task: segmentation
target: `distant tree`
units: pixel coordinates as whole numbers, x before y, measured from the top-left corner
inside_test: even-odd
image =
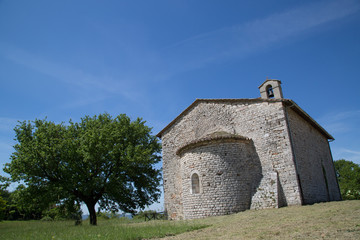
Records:
[[[95,204],[99,203],[101,209],[113,211],[121,210],[125,212],[132,212],[156,201],[160,195],[159,185],[160,179],[160,171],[153,166],[160,161],[160,154],[161,146],[155,136],[151,135],[151,128],[147,127],[142,119],[132,121],[124,113],[113,119],[108,113],[93,117],[85,116],[78,124],[70,121],[68,125],[54,123],[46,120],[24,121],[15,127],[16,139],[18,143],[14,146],[15,151],[11,156],[11,162],[5,165],[4,171],[10,175],[12,181],[24,181],[28,188],[47,202],[55,200],[59,203],[65,201],[85,203],[90,213],[90,224],[97,225]]]
[[[341,193],[343,199],[345,200],[360,199],[360,167],[359,165],[347,160],[342,159],[334,162],[337,176]]]
[[[55,197],[51,197],[51,191],[41,193],[37,189],[33,189],[20,184],[14,191],[10,192],[6,190],[0,189],[0,195],[6,204],[2,212],[0,212],[1,216],[6,220],[38,220],[44,217],[44,216],[49,217],[53,220],[64,219],[71,219],[76,220],[81,219],[81,211],[79,203],[75,203],[70,200],[67,200],[57,204],[54,199],[58,199]]]
[[[0,194],[0,221],[4,219],[5,218],[6,202],[2,197]]]
[[[7,202],[4,198],[4,196],[6,192],[5,190],[6,188],[5,184],[2,183],[8,180],[4,177],[0,175],[0,221],[4,219],[5,217]]]
[[[49,204],[49,198],[41,194],[37,191],[33,191],[32,187],[27,187],[22,184],[20,184],[15,191],[9,193],[8,216],[7,215],[8,220],[14,220],[21,219],[26,220],[35,219],[40,219],[44,210],[48,208]]]

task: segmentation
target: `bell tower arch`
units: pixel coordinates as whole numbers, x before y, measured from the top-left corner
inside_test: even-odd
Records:
[[[266,81],[259,86],[260,94],[261,94],[261,98],[268,99],[276,99],[283,98],[283,96],[281,86],[281,82],[280,80],[272,79],[266,79]]]

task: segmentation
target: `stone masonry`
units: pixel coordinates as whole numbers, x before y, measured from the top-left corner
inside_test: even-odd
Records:
[[[186,109],[157,135],[162,139],[163,149],[163,166],[165,209],[170,219],[188,219],[229,214],[250,209],[274,208],[290,205],[298,205],[326,201],[341,200],[328,141],[333,140],[332,136],[328,133],[291,100],[283,99],[279,80],[268,80],[260,86],[262,98],[252,99],[198,99]]]

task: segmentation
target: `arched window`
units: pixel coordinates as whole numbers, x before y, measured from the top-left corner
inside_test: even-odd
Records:
[[[200,184],[199,177],[197,173],[193,173],[191,177],[192,195],[193,194],[201,193],[200,192]]]
[[[274,94],[273,89],[271,85],[269,85],[266,87],[266,91],[268,98],[274,98]]]

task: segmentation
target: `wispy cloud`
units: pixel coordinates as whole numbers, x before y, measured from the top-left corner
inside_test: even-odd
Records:
[[[360,151],[346,148],[342,147],[338,148],[334,148],[333,150],[334,160],[343,159],[349,160],[358,164],[360,164]]]
[[[360,123],[360,110],[355,110],[351,111],[348,111],[332,113],[327,114],[324,116],[318,119],[319,123],[321,123],[324,127],[326,129],[330,132],[340,134],[340,133],[344,133],[352,131],[353,132],[357,130],[355,129],[359,129],[358,127]]]
[[[182,40],[164,48],[163,53],[167,58],[172,58],[179,55],[173,53],[181,53],[183,57],[177,60],[173,59],[178,67],[178,71],[188,69],[201,67],[209,63],[216,61],[221,61],[227,58],[236,57],[242,58],[266,48],[273,46],[292,37],[307,33],[317,27],[325,25],[353,14],[360,10],[360,2],[353,0],[343,0],[339,1],[323,1],[305,5],[280,13],[273,14],[261,19],[256,19],[250,22],[240,24],[197,35],[187,39]],[[178,64],[179,60],[183,64]]]
[[[274,46],[278,46],[292,37],[305,36],[320,27],[358,12],[360,8],[360,2],[355,0],[342,0],[338,1],[322,1],[308,4],[282,12],[272,14],[262,18],[212,31],[202,33],[174,43],[161,49],[148,49],[143,46],[136,46],[140,43],[130,41],[124,46],[120,44],[119,48],[129,51],[131,49],[130,53],[125,55],[124,62],[128,62],[129,66],[126,74],[118,73],[118,77],[96,76],[88,72],[84,72],[75,66],[69,66],[65,63],[58,62],[53,59],[48,59],[15,47],[7,46],[0,49],[10,60],[70,85],[85,91],[96,91],[96,98],[85,96],[75,104],[80,105],[89,104],[96,100],[100,101],[110,95],[119,95],[130,101],[136,101],[140,98],[144,99],[144,94],[149,94],[143,88],[144,83],[171,79],[174,75],[195,69],[202,68],[215,63],[235,58],[244,58],[250,55]]]
[[[103,96],[101,99],[109,95],[120,95],[129,100],[134,100],[138,94],[132,84],[132,82],[126,79],[116,79],[106,76],[96,76],[65,64],[56,62],[52,59],[47,59],[38,55],[5,43],[1,43],[0,48],[0,52],[8,59],[16,63],[29,68],[35,71],[48,76],[59,81],[74,87],[80,90],[79,92],[93,91],[95,90],[99,95]],[[90,101],[95,100],[92,97]]]
[[[336,140],[332,144],[331,142],[333,154],[335,160],[340,159],[346,159],[360,164],[360,142],[357,136],[360,134],[360,130],[359,126],[360,122],[360,110],[354,110],[352,111],[342,111],[329,113],[319,119],[319,123],[321,123],[324,128],[334,135]]]
[[[344,152],[356,155],[360,157],[360,151],[355,151],[347,149],[343,149]]]
[[[13,131],[14,127],[18,124],[18,121],[22,121],[20,119],[8,118],[4,117],[0,117],[0,132],[9,132]]]

